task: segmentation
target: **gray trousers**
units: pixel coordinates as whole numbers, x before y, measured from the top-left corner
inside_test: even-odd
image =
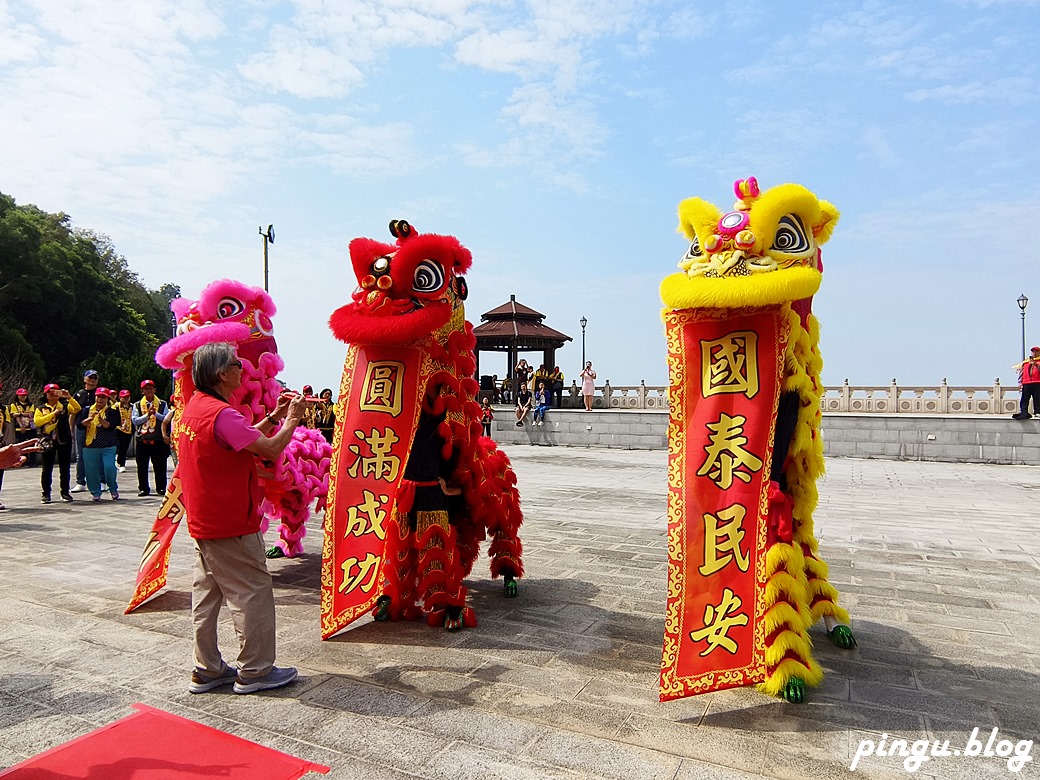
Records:
[[[194,656],[196,668],[211,677],[221,674],[225,667],[217,642],[218,617],[222,604],[227,603],[240,644],[237,662],[241,678],[261,677],[269,673],[275,661],[275,614],[272,579],[267,569],[262,533],[247,536],[210,540],[194,540],[197,554],[195,563],[192,596],[192,617],[194,636]]]

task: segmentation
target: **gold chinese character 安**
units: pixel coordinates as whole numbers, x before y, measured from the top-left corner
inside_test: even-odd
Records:
[[[375,361],[368,364],[361,394],[360,410],[388,413],[395,418],[402,410],[402,399],[405,368],[403,363],[396,361]]]
[[[709,576],[721,570],[733,560],[740,571],[747,572],[749,565],[749,557],[740,547],[745,535],[742,525],[747,509],[739,503],[730,507],[720,510],[716,516],[706,512],[703,516],[704,526],[704,563],[697,569],[702,576]]]
[[[759,381],[757,361],[757,334],[753,331],[741,331],[728,334],[717,340],[711,341],[701,341],[702,365],[702,396],[706,397],[718,394],[743,394],[752,399],[759,391]]]
[[[731,416],[721,413],[719,421],[705,425],[711,432],[709,436],[710,444],[704,447],[706,457],[696,476],[708,476],[719,488],[726,489],[732,486],[734,478],[750,484],[752,474],[760,470],[764,464],[762,460],[743,448],[749,442],[743,431],[743,427],[747,420],[744,416],[739,415]]]
[[[348,507],[347,512],[347,518],[344,537],[351,535],[360,536],[372,533],[380,540],[385,540],[385,530],[384,523],[387,513],[383,508],[390,499],[387,495],[377,495],[368,490],[363,490],[363,500],[359,505]]]
[[[708,604],[705,608],[704,617],[705,628],[690,632],[689,636],[693,642],[707,641],[707,646],[699,655],[704,657],[720,647],[734,655],[738,649],[738,643],[727,635],[734,626],[747,626],[749,618],[746,614],[736,612],[742,605],[741,599],[730,588],[725,588],[721,602],[717,605]]]
[[[391,428],[387,427],[381,433],[374,427],[368,435],[362,430],[355,430],[354,435],[368,446],[369,454],[362,455],[360,447],[355,444],[347,447],[356,457],[354,461],[347,469],[347,473],[353,478],[360,476],[391,482],[396,480],[401,468],[401,457],[391,454],[391,448],[401,440]]]
[[[363,561],[357,558],[348,558],[341,564],[342,580],[338,588],[339,592],[345,594],[349,593],[360,586],[361,592],[368,594],[375,585],[379,570],[380,557],[372,553],[368,553]]]

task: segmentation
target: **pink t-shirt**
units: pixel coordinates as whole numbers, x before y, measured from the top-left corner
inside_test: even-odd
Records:
[[[259,431],[248,423],[243,415],[236,409],[229,407],[219,412],[214,423],[214,436],[218,444],[227,450],[242,451],[255,442],[261,435]]]

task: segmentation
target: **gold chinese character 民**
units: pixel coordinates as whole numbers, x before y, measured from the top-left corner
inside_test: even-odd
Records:
[[[363,411],[371,411],[388,413],[395,417],[402,411],[402,392],[405,368],[403,363],[395,361],[374,361],[367,366],[359,407]]]
[[[730,416],[722,412],[717,423],[708,423],[706,427],[712,432],[709,437],[711,443],[704,448],[707,455],[704,462],[698,471],[696,476],[709,476],[721,489],[728,489],[736,478],[746,483],[750,483],[752,474],[762,468],[763,461],[743,448],[749,441],[742,431],[747,419],[740,415]]]
[[[749,564],[749,556],[742,551],[740,546],[745,534],[742,523],[746,515],[746,508],[740,504],[720,510],[716,516],[706,512],[703,516],[704,526],[704,563],[697,569],[702,576],[709,576],[721,570],[731,561],[735,561],[740,571],[747,572]]]
[[[355,430],[354,435],[368,446],[371,455],[362,455],[360,447],[355,444],[348,447],[349,451],[357,456],[352,465],[347,468],[347,473],[353,478],[359,477],[359,466],[361,476],[392,482],[396,480],[401,468],[401,457],[390,454],[391,447],[401,440],[391,428],[386,427],[381,434],[375,427],[366,437],[364,431]]]
[[[341,564],[342,580],[337,590],[344,594],[349,593],[360,586],[362,593],[369,593],[375,585],[379,569],[380,557],[369,552],[363,561],[357,558],[348,558]],[[356,566],[357,572],[353,573]]]
[[[702,395],[706,397],[717,394],[740,393],[752,399],[759,391],[759,381],[757,361],[757,334],[753,331],[741,331],[728,334],[716,341],[701,341],[702,365]]]
[[[385,540],[385,531],[384,522],[387,512],[382,508],[389,500],[389,496],[381,494],[377,496],[369,490],[363,490],[363,502],[359,505],[347,508],[347,521],[343,537],[350,535],[361,536],[372,532],[381,540]]]
[[[738,651],[738,643],[727,635],[734,626],[744,626],[748,624],[748,616],[744,614],[731,614],[741,607],[742,603],[740,598],[729,588],[725,588],[723,594],[721,602],[717,605],[708,604],[705,608],[704,618],[705,628],[690,632],[690,637],[693,642],[707,641],[708,645],[700,654],[703,658],[719,647],[733,654]]]

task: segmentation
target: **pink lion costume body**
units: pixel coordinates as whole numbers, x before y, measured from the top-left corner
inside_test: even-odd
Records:
[[[174,371],[176,407],[182,409],[195,390],[191,375],[192,355],[203,344],[221,341],[233,343],[243,364],[242,384],[228,401],[253,424],[276,405],[282,386],[275,378],[284,367],[274,338],[272,318],[277,308],[265,290],[228,279],[215,281],[203,289],[198,300],[174,299],[170,304],[177,320],[177,334],[157,350],[156,362],[163,367]],[[266,530],[272,520],[279,522],[279,537],[267,557],[294,557],[302,553],[310,504],[317,499],[319,510],[324,508],[332,449],[319,431],[298,426],[289,445],[274,463],[268,464],[260,472]],[[138,574],[138,585],[127,612],[131,611],[165,584],[170,542],[183,514],[176,470],[143,555]]]

